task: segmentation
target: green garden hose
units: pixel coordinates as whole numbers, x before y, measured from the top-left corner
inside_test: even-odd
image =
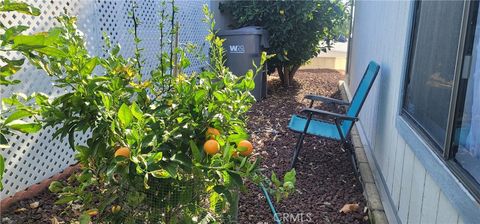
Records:
[[[274,217],[274,221],[278,224],[281,224],[281,221],[277,214],[277,213],[274,206],[266,189],[262,183],[260,183],[260,187],[262,191],[265,196],[272,213]]]

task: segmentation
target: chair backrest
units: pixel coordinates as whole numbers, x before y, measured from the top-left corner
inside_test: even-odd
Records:
[[[357,117],[362,107],[371,88],[379,71],[380,67],[375,61],[371,61],[368,66],[358,87],[353,97],[349,107],[346,113],[347,116]],[[342,131],[345,137],[349,134],[353,125],[353,121],[344,121],[342,124]]]

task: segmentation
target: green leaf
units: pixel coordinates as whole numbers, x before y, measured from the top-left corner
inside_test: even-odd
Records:
[[[73,125],[70,129],[68,136],[68,141],[70,146],[72,150],[75,150],[75,125]]]
[[[221,210],[221,203],[222,199],[220,195],[216,192],[212,192],[210,195],[209,199],[210,205],[210,209],[215,212],[218,212],[218,210]]]
[[[220,92],[214,92],[213,94],[214,96],[217,100],[223,102],[221,101],[225,101],[227,100],[227,96],[224,94]]]
[[[199,89],[201,90],[196,91],[194,97],[194,99],[196,103],[200,102],[200,100],[204,99],[208,92],[208,91],[204,89]]]
[[[233,199],[231,194],[229,190],[224,186],[220,185],[217,185],[213,187],[213,190],[219,194],[224,194],[227,199],[227,200],[229,203],[233,203]]]
[[[163,153],[162,152],[158,152],[154,154],[153,156],[153,160],[156,164],[157,163],[162,160],[163,156]]]
[[[130,108],[124,103],[125,104],[122,104],[118,112],[118,116],[120,120],[120,121],[124,127],[127,127],[132,121],[133,116],[132,115]]]
[[[80,71],[80,74],[83,75],[90,75],[93,71],[97,65],[99,61],[97,57],[92,57],[94,58],[90,58],[87,63],[85,63],[83,67]]]
[[[19,110],[9,115],[5,121],[5,124],[7,124],[15,120],[16,120],[27,117],[32,116],[33,114],[32,112],[24,110]]]
[[[169,172],[163,169],[159,169],[161,170],[156,170],[149,173],[153,174],[151,175],[157,178],[170,178],[171,176]]]
[[[5,163],[4,158],[1,154],[0,156],[0,190],[3,190],[3,176],[5,168]]]
[[[54,203],[55,204],[57,205],[64,204],[71,202],[77,199],[77,197],[75,196],[62,196],[61,198]]]
[[[49,56],[56,57],[64,58],[67,57],[67,54],[60,50],[56,48],[52,47],[45,47],[41,48],[37,48],[35,51],[42,53]]]
[[[8,148],[10,147],[8,143],[9,143],[7,139],[3,133],[0,133],[0,149],[4,148]]]
[[[179,164],[184,166],[191,167],[192,165],[191,159],[189,157],[182,153],[176,153],[169,159],[172,161],[179,163]]]
[[[83,213],[79,218],[79,223],[82,224],[87,224],[91,223],[91,218],[89,214],[85,213]]]
[[[49,186],[48,188],[50,192],[56,193],[60,192],[63,188],[63,184],[61,182],[57,181],[53,181]]]
[[[19,50],[32,50],[40,48],[46,47],[45,43],[47,38],[47,34],[41,33],[43,34],[29,35],[19,35],[12,38],[13,42],[13,44],[12,48]]]
[[[20,2],[16,2],[4,1],[3,4],[0,4],[0,11],[7,12],[11,12],[13,11],[29,15],[37,16],[40,15],[40,11],[39,9],[25,3]]]
[[[277,187],[281,186],[281,184],[280,180],[279,180],[274,172],[272,172],[271,176],[271,180],[273,184]]]
[[[142,119],[143,121],[143,113],[139,107],[136,102],[135,103],[134,101],[130,107],[131,112],[134,117],[141,121]]]
[[[179,166],[175,164],[170,162],[169,164],[168,162],[164,168],[170,175],[170,176],[175,177],[176,177],[177,173],[177,166]]]
[[[144,178],[144,182],[143,180],[144,186],[145,189],[149,189],[151,187],[148,185],[148,181],[149,175],[148,173],[145,173]]]
[[[289,182],[293,184],[294,186],[296,182],[296,173],[295,169],[293,169],[289,171],[285,174],[284,178],[284,182]]]
[[[241,162],[240,167],[241,168],[244,166],[247,160],[247,157],[244,157]]]
[[[237,133],[239,134],[235,134],[229,135],[227,139],[229,143],[230,142],[237,143],[241,141],[249,138],[249,135],[246,133]]]
[[[2,40],[5,41],[1,44],[3,45],[6,45],[11,39],[11,38],[16,36],[18,35],[29,28],[28,26],[19,25],[17,26],[9,27],[5,32],[3,35]]]
[[[21,68],[20,66],[16,66],[13,64],[8,63],[5,65],[0,67],[0,77],[5,78],[10,76],[14,74],[20,70]]]
[[[114,48],[112,49],[111,54],[113,55],[117,55],[120,51],[121,48],[119,44],[116,44]]]
[[[199,149],[193,140],[190,140],[189,143],[190,144],[190,148],[192,151],[193,158],[194,162],[200,162],[202,159],[202,155]]]
[[[101,96],[102,102],[105,107],[106,110],[109,110],[111,108],[111,104],[110,95],[107,95],[109,94],[103,92],[99,92],[100,96]]]
[[[230,160],[234,149],[233,146],[232,146],[228,143],[227,143],[224,148],[223,153],[223,158],[224,164],[230,163],[229,162]]]
[[[20,120],[15,120],[5,125],[8,127],[15,130],[25,133],[33,133],[37,132],[42,128],[41,124],[35,123],[28,123],[24,121]]]
[[[243,182],[242,178],[239,174],[231,172],[228,172],[228,173],[231,177],[233,181],[234,184],[239,187],[243,186]]]
[[[0,56],[1,61],[2,60],[8,64],[16,66],[22,66],[25,60],[24,58],[15,60],[16,59],[10,59]]]

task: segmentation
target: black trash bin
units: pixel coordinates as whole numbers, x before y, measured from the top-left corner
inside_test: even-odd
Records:
[[[258,66],[260,64],[261,52],[269,47],[268,40],[268,35],[267,31],[260,27],[256,26],[250,26],[238,29],[230,30],[224,30],[219,32],[218,35],[225,40],[223,45],[226,53],[226,66],[229,67],[232,72],[237,75],[243,75],[250,69],[255,70],[253,63]],[[266,78],[266,72],[264,68],[255,78],[255,89],[251,92],[257,101],[266,98],[267,85]]]

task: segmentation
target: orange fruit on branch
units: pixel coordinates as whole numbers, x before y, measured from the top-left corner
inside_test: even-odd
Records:
[[[204,147],[203,147],[205,152],[210,155],[213,155],[219,152],[220,148],[220,147],[219,143],[215,140],[211,139],[212,140],[208,140],[204,143]]]
[[[208,127],[206,133],[207,140],[208,139],[215,139],[216,136],[220,136],[220,131],[218,129],[210,127]]]
[[[246,150],[242,150],[241,149],[240,154],[244,156],[248,156],[248,155],[252,154],[253,150],[253,146],[251,142],[247,140],[243,140],[239,142],[237,146],[239,147],[237,148],[242,148]]]
[[[122,147],[118,148],[115,152],[115,157],[119,157],[119,156],[127,158],[131,157],[130,156],[130,149],[127,147]]]

